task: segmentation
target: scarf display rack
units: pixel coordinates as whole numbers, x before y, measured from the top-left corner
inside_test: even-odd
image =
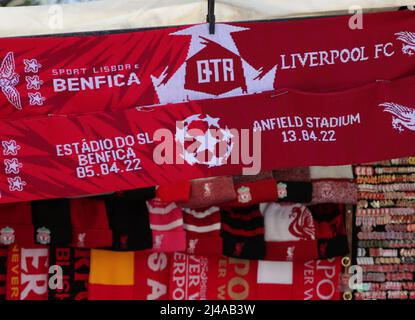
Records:
[[[208,1],[207,23],[187,26],[62,35],[0,38],[0,193],[0,299],[15,300],[325,300],[414,299],[415,245],[415,167],[413,142],[415,133],[415,76],[415,17],[412,11],[364,13],[365,29],[349,29],[349,16],[341,16],[280,21],[216,22],[215,1]],[[51,286],[57,270],[63,272],[63,285]]]

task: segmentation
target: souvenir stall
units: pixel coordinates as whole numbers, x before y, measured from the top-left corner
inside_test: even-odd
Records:
[[[13,300],[203,300],[323,300],[414,299],[415,247],[415,144],[415,11],[402,7],[410,1],[361,1],[364,16],[350,16],[351,1],[256,1],[254,6],[246,1],[209,1],[208,11],[205,1],[156,1],[136,1],[115,2],[103,1],[56,7],[0,8],[0,73],[0,299]],[[16,17],[27,18],[30,29],[15,26]]]

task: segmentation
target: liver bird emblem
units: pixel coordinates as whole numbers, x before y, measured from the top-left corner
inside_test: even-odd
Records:
[[[384,108],[384,112],[391,113],[393,115],[392,120],[392,124],[393,128],[401,132],[405,131],[405,127],[406,128],[412,131],[415,131],[415,109],[406,107],[398,104],[394,103],[387,102],[379,105]]]
[[[394,34],[399,37],[397,39],[403,42],[402,52],[407,55],[411,56],[415,54],[415,34],[414,32],[410,32],[404,31],[406,32],[401,32]]]
[[[2,62],[0,68],[0,87],[3,93],[7,99],[14,107],[18,109],[22,109],[21,104],[20,95],[16,88],[19,81],[19,75],[15,71],[15,64],[13,52],[9,52],[5,57]]]

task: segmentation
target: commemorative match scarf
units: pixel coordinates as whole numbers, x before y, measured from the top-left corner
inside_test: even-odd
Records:
[[[354,30],[349,28],[349,16],[266,22],[222,23],[216,24],[215,34],[209,34],[208,24],[135,31],[77,35],[4,38],[0,40],[0,84],[2,91],[0,102],[0,118],[5,118],[53,114],[65,114],[130,108],[136,105],[163,104],[198,99],[217,98],[256,93],[289,87],[309,91],[327,92],[347,89],[381,79],[391,80],[413,73],[415,69],[412,55],[415,50],[415,17],[412,11],[372,13],[364,16],[364,29]]]
[[[324,94],[310,94],[289,89],[279,92],[220,99],[203,100],[153,108],[135,108],[124,111],[95,113],[64,117],[43,117],[3,120],[0,130],[3,152],[4,174],[0,175],[1,202],[13,202],[36,199],[75,196],[138,188],[180,180],[212,176],[239,174],[245,169],[257,171],[281,167],[312,165],[332,165],[375,161],[380,159],[401,157],[414,153],[413,145],[414,131],[413,118],[415,102],[411,94],[415,89],[415,76],[394,81],[378,81],[365,86],[341,92]],[[379,148],[375,141],[382,141],[383,148]],[[280,150],[271,154],[269,150]]]
[[[0,178],[1,202],[13,202],[101,193],[167,184],[173,181],[225,175],[241,175],[242,169],[253,167],[251,174],[283,167],[359,163],[412,155],[414,100],[411,93],[415,88],[414,71],[414,16],[411,11],[366,14],[364,30],[349,30],[347,16],[279,22],[219,24],[215,35],[210,35],[205,24],[195,26],[102,35],[1,39],[3,59],[0,69],[0,82],[3,93],[0,130],[2,174]],[[267,50],[251,50],[267,42]],[[132,107],[180,102],[156,107]],[[383,148],[379,148],[373,141],[384,141]],[[212,129],[219,135],[212,138]]]

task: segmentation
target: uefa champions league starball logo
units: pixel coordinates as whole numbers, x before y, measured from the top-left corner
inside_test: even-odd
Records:
[[[227,127],[224,129],[219,126],[219,118],[213,118],[209,115],[198,114],[187,117],[176,129],[175,141],[182,147],[180,155],[189,165],[200,164],[212,167],[224,165],[231,154],[234,144],[232,140],[233,136]]]

